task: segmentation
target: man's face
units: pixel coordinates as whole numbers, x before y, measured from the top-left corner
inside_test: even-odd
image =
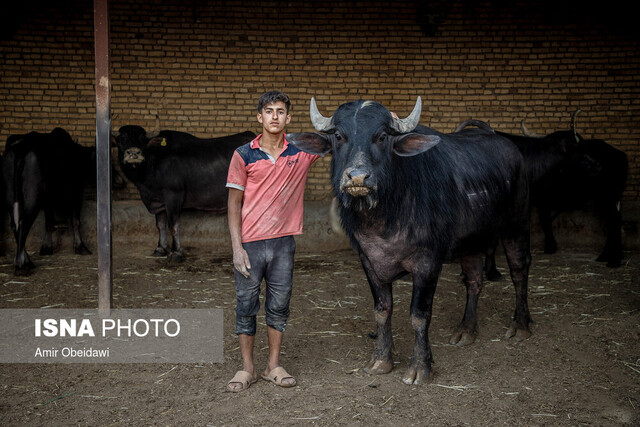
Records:
[[[263,126],[263,131],[273,134],[278,134],[284,131],[286,125],[290,122],[291,116],[287,112],[285,103],[281,101],[278,101],[263,107],[262,112],[257,115],[258,120]]]

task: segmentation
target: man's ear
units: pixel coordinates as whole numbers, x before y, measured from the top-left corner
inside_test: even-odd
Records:
[[[286,140],[301,150],[310,154],[319,155],[323,155],[332,151],[332,142],[330,138],[323,134],[309,132],[304,133],[300,133],[286,134]]]
[[[425,135],[414,133],[407,134],[398,136],[394,142],[393,149],[394,153],[400,156],[413,156],[424,152],[432,148],[440,142],[440,137],[433,135]]]
[[[261,113],[257,113],[257,119],[260,124],[264,123],[263,122],[262,115]]]

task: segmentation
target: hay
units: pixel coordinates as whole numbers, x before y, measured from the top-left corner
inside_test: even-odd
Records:
[[[464,385],[459,385],[449,386],[441,384],[433,384],[435,385],[442,388],[455,390],[458,391],[464,391],[475,388],[477,387],[472,385],[468,385],[462,386]]]
[[[640,374],[640,364],[636,364],[628,362],[623,362],[625,361],[621,362],[627,367],[637,373]]]

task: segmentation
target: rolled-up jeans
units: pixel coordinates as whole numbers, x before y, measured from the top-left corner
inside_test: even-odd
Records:
[[[249,270],[250,275],[247,279],[234,268],[237,304],[236,311],[236,334],[256,335],[256,316],[260,307],[259,297],[263,278],[266,284],[265,304],[266,324],[283,333],[290,313],[289,307],[292,290],[292,285],[294,258],[296,244],[293,235],[278,238],[262,240],[242,244],[248,255],[251,266]]]

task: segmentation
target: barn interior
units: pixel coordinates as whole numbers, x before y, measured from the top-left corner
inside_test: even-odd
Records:
[[[232,309],[221,300],[233,297],[229,234],[225,215],[186,211],[180,229],[188,260],[178,267],[151,256],[158,240],[154,217],[145,209],[135,185],[125,180],[111,186],[110,200],[117,307],[141,305],[201,308],[202,302],[225,310],[225,363],[214,367],[194,365],[0,365],[0,419],[11,425],[147,425],[298,424],[347,425],[352,423],[424,425],[425,420],[440,425],[576,425],[637,425],[640,396],[638,261],[640,214],[640,45],[636,19],[626,2],[464,0],[267,2],[212,0],[111,0],[51,2],[28,0],[4,5],[0,14],[0,152],[10,135],[64,128],[82,146],[96,146],[96,46],[94,42],[94,5],[106,1],[109,13],[109,126],[114,131],[127,124],[154,130],[158,116],[160,127],[209,138],[245,131],[260,132],[255,103],[262,92],[273,89],[285,90],[292,100],[292,120],[286,132],[313,131],[308,112],[312,96],[326,116],[343,103],[359,99],[376,100],[402,117],[409,114],[419,95],[424,102],[420,123],[448,133],[466,119],[478,119],[503,132],[521,134],[521,122],[538,135],[569,129],[572,113],[580,109],[575,128],[583,137],[601,139],[628,155],[628,178],[620,206],[623,222],[623,266],[611,270],[594,261],[604,244],[603,226],[591,207],[560,214],[553,224],[560,252],[552,257],[542,253],[543,236],[534,211],[532,226],[534,339],[520,346],[502,340],[502,327],[510,315],[512,291],[506,281],[485,290],[483,325],[487,326],[474,349],[448,346],[446,328],[458,320],[458,305],[451,315],[448,302],[434,315],[434,342],[437,376],[430,388],[403,388],[399,381],[367,377],[357,369],[370,355],[371,295],[348,240],[331,223],[330,155],[313,164],[305,191],[305,232],[297,239],[303,285],[295,303],[300,308],[286,356],[302,383],[293,393],[267,394],[263,384],[235,400],[222,390],[238,364]],[[45,222],[41,214],[29,237],[28,248],[37,266],[31,278],[13,278],[14,238],[4,218],[1,308],[95,306],[98,239],[96,186],[87,186],[82,214],[83,237],[94,254],[85,259],[73,254],[71,229],[61,221],[57,233],[58,253],[50,258],[38,257]],[[408,323],[409,282],[401,281],[398,290],[398,346],[405,354],[412,337]],[[437,299],[463,298],[456,268],[448,266]],[[322,290],[322,284],[332,284],[347,266],[344,285]],[[215,280],[212,295],[201,288]],[[57,295],[64,290],[71,300],[59,300]]]
[[[616,5],[606,8],[585,2],[514,2],[392,2],[388,5],[359,2],[324,2],[286,3],[274,9],[249,2],[165,1],[145,2],[109,1],[110,129],[133,123],[153,130],[157,114],[162,129],[181,130],[200,137],[220,136],[246,130],[259,131],[254,105],[259,94],[275,87],[288,93],[292,100],[292,121],[287,132],[311,130],[307,112],[310,98],[315,97],[323,113],[329,114],[343,102],[362,98],[378,101],[402,116],[408,114],[418,95],[425,100],[420,123],[449,133],[461,122],[470,118],[483,120],[497,130],[519,134],[523,119],[530,130],[541,135],[568,129],[572,112],[581,109],[575,128],[584,138],[600,138],[628,154],[629,174],[621,205],[626,250],[637,248],[639,206],[638,126],[638,36],[629,18]],[[53,6],[36,0],[6,6],[1,35],[0,139],[3,143],[9,135],[31,131],[48,132],[59,125],[82,145],[96,145],[93,10],[89,2],[71,2]],[[311,216],[307,222],[307,233],[313,241],[327,241],[329,250],[334,240],[323,221],[331,198],[328,156],[315,164],[309,177],[305,196]],[[113,239],[131,238],[131,230],[153,235],[153,218],[143,212],[130,215],[140,195],[130,181],[122,188],[113,188]],[[569,247],[590,247],[599,243],[601,228],[589,211],[562,214],[554,226]],[[223,225],[211,224],[194,237],[217,245],[228,240]],[[95,233],[95,188],[86,190],[88,212],[84,218],[89,240]],[[132,229],[133,217],[140,223]]]

